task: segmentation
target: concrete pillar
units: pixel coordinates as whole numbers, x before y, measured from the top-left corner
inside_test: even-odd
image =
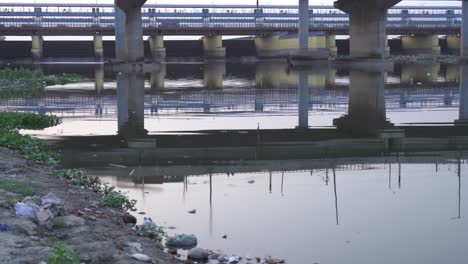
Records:
[[[306,71],[301,71],[299,72],[298,81],[298,117],[298,128],[302,128],[305,129],[309,127],[309,117],[308,115],[309,111],[309,107],[310,93],[308,79],[308,72]]]
[[[299,0],[299,50],[302,52],[306,52],[308,48],[309,28],[309,1],[307,0]]]
[[[441,48],[440,48],[438,35],[413,35],[409,36],[402,36],[401,39],[403,52],[406,54],[413,55],[425,54],[426,55],[440,55]]]
[[[280,84],[287,79],[284,65],[279,64],[275,63],[271,63],[267,61],[261,61],[256,64],[255,75],[255,82],[257,88],[264,88],[271,89],[280,87]]]
[[[102,35],[98,34],[97,34],[95,35],[94,36],[94,42],[93,40],[94,46],[94,51],[95,59],[100,61],[103,60],[104,56],[104,53]]]
[[[135,0],[131,1],[125,0],[115,0],[115,5],[116,5],[125,12],[125,27],[126,59],[125,61],[129,63],[142,62],[144,61],[143,29],[142,28],[142,17],[141,8],[146,1],[147,0]]]
[[[327,35],[326,38],[326,48],[327,48],[329,52],[332,57],[336,57],[337,55],[336,37],[335,35]]]
[[[350,26],[350,56],[354,58],[369,58],[382,59],[385,55],[386,26],[387,16],[387,10],[402,0],[339,0],[334,2],[335,7],[340,10],[349,14]]]
[[[222,88],[223,86],[224,75],[226,74],[226,64],[223,62],[211,62],[204,65],[204,84],[205,88],[210,89]]]
[[[462,57],[468,57],[468,0],[462,0],[462,18],[461,37],[461,51],[460,53]]]
[[[128,80],[128,76],[121,72],[120,71],[117,75],[116,79],[117,83],[117,101],[118,123],[118,132],[120,133],[125,127],[128,121],[128,102],[127,100],[128,96],[127,92],[129,85]]]
[[[38,35],[32,35],[32,44],[31,53],[33,61],[39,61],[42,59],[43,55],[43,40],[42,36]]]
[[[222,36],[220,35],[208,35],[203,37],[203,42],[204,54],[205,58],[212,59],[224,59],[226,55],[226,51],[224,47],[223,49],[222,42]]]
[[[459,82],[460,78],[460,65],[458,64],[450,64],[446,65],[445,81],[448,82]]]
[[[164,47],[164,40],[162,35],[156,34],[152,35],[148,38],[153,62],[157,62],[163,60],[165,60],[166,56],[166,50]]]
[[[447,46],[447,50],[448,54],[459,55],[460,55],[461,43],[461,37],[459,36],[447,36],[446,38]]]
[[[117,60],[121,61],[125,61],[127,52],[126,46],[125,27],[125,22],[126,18],[125,13],[122,9],[117,6],[115,6],[115,52],[116,52],[115,56]]]
[[[468,122],[468,66],[464,64],[460,64],[460,93],[459,114],[459,122],[464,122],[464,123]]]
[[[271,34],[273,35],[266,35],[256,36],[255,39],[255,44],[257,56],[261,58],[272,58],[284,56],[288,55],[280,50],[280,35],[276,34]]]

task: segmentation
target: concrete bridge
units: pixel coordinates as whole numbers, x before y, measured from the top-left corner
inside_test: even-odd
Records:
[[[97,59],[102,58],[102,35],[115,35],[121,40],[126,26],[133,28],[128,32],[139,32],[137,39],[147,34],[154,61],[165,57],[163,35],[204,35],[203,42],[206,57],[221,58],[225,56],[225,50],[222,45],[221,35],[256,35],[257,54],[262,57],[292,56],[299,49],[306,50],[306,57],[321,58],[336,55],[335,35],[349,35],[361,44],[354,45],[351,39],[351,56],[356,57],[376,57],[383,57],[389,50],[385,48],[386,34],[401,35],[402,46],[407,54],[440,54],[438,35],[447,35],[449,49],[456,51],[460,48],[460,36],[463,19],[461,9],[454,7],[406,7],[402,6],[391,8],[398,0],[361,1],[354,7],[354,0],[341,0],[336,2],[335,7],[327,6],[309,6],[308,1],[300,0],[300,6],[199,5],[144,5],[145,1],[131,1],[132,5],[125,5],[126,1],[115,1],[123,7],[115,9],[113,5],[73,4],[43,4],[39,5],[7,3],[0,4],[0,20],[3,25],[0,29],[0,35],[32,35],[32,52],[35,59],[40,61],[42,54],[42,36],[51,35],[94,35],[95,53]],[[124,25],[124,13],[136,10],[134,24]],[[117,42],[117,54],[122,54],[123,40]],[[359,21],[353,18],[362,12],[362,17],[369,21]],[[370,42],[366,37],[379,36]],[[134,40],[129,42],[130,46],[137,42]],[[376,15],[370,17],[369,12]],[[300,36],[298,41],[297,31]]]

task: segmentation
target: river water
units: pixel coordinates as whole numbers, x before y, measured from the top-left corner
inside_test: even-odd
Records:
[[[49,140],[63,151],[63,166],[69,168],[86,168],[89,172],[116,186],[138,201],[138,211],[155,220],[159,225],[176,227],[168,230],[169,234],[192,233],[198,237],[200,247],[250,257],[271,255],[293,264],[324,263],[468,263],[468,253],[465,248],[468,243],[466,180],[468,137],[468,86],[463,77],[468,73],[464,66],[432,64],[392,66],[390,70],[376,67],[352,68],[342,66],[318,65],[294,68],[280,62],[232,63],[191,63],[152,66],[139,70],[111,69],[107,66],[82,64],[44,65],[35,68],[49,75],[67,72],[79,73],[88,78],[81,83],[48,87],[40,98],[0,99],[0,110],[54,114],[63,117],[62,125],[40,131],[23,131]]]

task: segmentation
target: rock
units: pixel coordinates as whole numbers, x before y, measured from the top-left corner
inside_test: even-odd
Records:
[[[36,220],[39,225],[49,225],[54,217],[54,214],[48,209],[43,209],[41,208],[36,214]]]
[[[131,257],[136,260],[143,262],[152,262],[152,260],[149,256],[142,254],[135,253],[137,254],[133,254],[129,257]]]
[[[204,260],[208,259],[209,253],[205,250],[201,248],[192,248],[188,253],[188,258],[196,260]]]
[[[167,251],[169,254],[176,255],[178,251],[176,248],[168,248],[168,251]]]
[[[221,254],[219,256],[218,254],[217,261],[220,262],[225,262],[229,260],[229,257],[227,255]]]
[[[122,217],[122,219],[125,224],[129,224],[136,225],[137,221],[136,217],[135,217],[132,215],[128,213],[125,213]]]
[[[197,238],[194,234],[189,235],[183,234],[179,234],[168,238],[166,242],[166,246],[170,247],[179,248],[186,248],[195,247],[197,244]]]
[[[37,233],[36,228],[37,230],[37,225],[30,220],[26,219],[18,219],[12,226],[12,230],[19,233],[25,234],[29,236],[36,235]]]
[[[33,241],[40,241],[40,238],[37,236],[30,236],[30,239]]]
[[[188,213],[192,214],[196,214],[196,210],[195,209],[193,210],[188,211]]]
[[[67,215],[69,216],[63,216],[57,217],[54,219],[53,220],[54,225],[62,225],[62,227],[74,227],[81,226],[85,224],[85,220],[82,218],[77,216],[71,215]]]
[[[134,242],[127,242],[126,245],[129,248],[130,254],[142,253],[143,252],[142,245],[140,243]]]
[[[54,193],[48,193],[46,196],[42,197],[42,200],[41,207],[45,209],[55,206],[63,206],[63,204],[62,200],[57,197]]]

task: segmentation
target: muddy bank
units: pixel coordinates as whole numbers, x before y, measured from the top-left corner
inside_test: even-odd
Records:
[[[54,176],[48,167],[19,158],[14,152],[0,147],[0,228],[0,263],[39,263],[56,254],[53,247],[59,245],[63,245],[67,251],[76,253],[82,263],[143,263],[130,257],[136,250],[130,246],[136,243],[141,245],[141,253],[150,257],[152,263],[181,263],[180,261],[162,251],[162,245],[150,239],[138,236],[122,219],[123,212],[115,209],[103,207],[101,202],[102,198],[101,194],[70,185],[63,180]],[[15,216],[15,204],[26,196],[35,195],[41,197],[51,192],[55,193],[63,202],[64,214],[69,217],[59,223],[49,227],[39,225],[34,221],[28,218]]]

